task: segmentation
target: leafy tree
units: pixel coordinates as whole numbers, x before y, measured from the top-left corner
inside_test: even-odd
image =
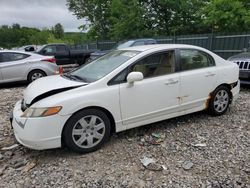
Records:
[[[110,7],[110,15],[109,19],[110,27],[109,37],[112,39],[119,40],[124,39],[135,38],[139,38],[147,36],[152,36],[151,28],[148,28],[144,19],[144,11],[145,9],[141,6],[143,5],[136,0],[125,1],[127,0],[113,0]]]
[[[55,37],[55,38],[60,39],[62,39],[64,35],[64,31],[63,26],[59,23],[57,23],[53,28],[52,26],[52,31]]]
[[[167,35],[174,33],[185,34],[195,32],[203,32],[208,29],[205,26],[201,27],[201,20],[200,9],[206,4],[208,0],[201,1],[199,0],[189,0],[185,1],[181,0],[160,0],[156,1],[150,0],[110,0],[106,1],[100,0],[67,0],[69,9],[79,18],[85,18],[90,23],[89,26],[88,36],[92,38],[103,39],[109,38],[110,39],[121,39],[141,37],[151,37],[157,35]]]
[[[249,1],[243,0],[210,0],[212,1],[206,5],[202,10],[202,11],[204,15],[204,24],[209,26],[214,30],[212,31],[223,32],[231,32],[246,31],[250,29],[250,12]]]
[[[199,11],[207,2],[207,0],[199,1],[201,0],[185,0],[187,1],[179,0],[163,0],[155,1],[147,0],[145,2],[149,8],[147,12],[147,16],[152,26],[156,31],[158,35],[167,35],[175,33],[179,34],[183,34],[198,33],[206,31],[206,28],[200,28],[201,18]]]
[[[12,28],[15,29],[20,29],[21,28],[19,24],[17,23],[16,23],[12,25]]]
[[[110,16],[110,9],[111,1],[109,0],[105,1],[101,0],[67,0],[67,4],[70,10],[79,18],[85,18],[86,20],[89,24],[90,29],[88,33],[88,37],[92,39],[103,39],[108,38],[109,28],[110,25],[108,17]]]
[[[38,45],[40,44],[44,44],[48,43],[48,40],[51,34],[48,30],[43,30],[39,32],[36,32],[32,35],[31,35],[29,39],[31,45],[32,44]]]

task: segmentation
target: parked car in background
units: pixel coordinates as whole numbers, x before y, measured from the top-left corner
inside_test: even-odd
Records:
[[[11,48],[11,50],[19,51],[32,52],[36,51],[38,46],[36,45],[24,45],[26,46],[16,47]]]
[[[31,82],[39,78],[50,75],[58,74],[58,66],[56,65],[56,61],[54,57],[50,56],[51,57],[41,56],[42,55],[32,53],[16,51],[6,50],[2,50],[4,51],[0,51],[0,83],[3,83],[19,81],[23,81],[28,80],[26,81]]]
[[[233,62],[237,64],[239,67],[240,71],[239,76],[241,84],[250,84],[250,48],[249,48],[245,50],[245,52],[232,56],[233,57],[228,58],[228,60]]]
[[[130,40],[119,44],[112,49],[111,50],[99,51],[98,51],[91,53],[90,59],[91,61],[98,58],[99,57],[100,57],[112,51],[113,50],[114,50],[130,47],[136,46],[147,45],[157,44],[157,41],[153,39],[149,39],[151,38],[147,39],[140,39]]]
[[[69,73],[40,79],[29,85],[24,92],[24,98],[16,103],[11,121],[13,126],[16,139],[25,146],[35,149],[47,149],[60,147],[64,145],[74,151],[82,153],[94,151],[101,147],[108,139],[112,131],[118,132],[159,121],[207,109],[211,114],[216,116],[224,114],[232,101],[236,100],[239,93],[238,74],[240,69],[236,64],[230,63],[217,55],[203,48],[194,46],[169,44],[167,45],[152,45],[126,48],[113,51]]]
[[[36,51],[37,47],[34,45],[26,45],[28,46],[24,46],[22,47],[24,51],[28,52],[32,52]]]
[[[49,44],[43,46],[39,49],[37,51],[38,54],[49,56],[53,56],[56,58],[57,64],[58,65],[77,64],[81,65],[83,64],[89,59],[90,55],[93,51],[94,50],[72,50],[68,45],[64,44]]]

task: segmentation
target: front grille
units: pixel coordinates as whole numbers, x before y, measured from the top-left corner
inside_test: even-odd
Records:
[[[249,70],[250,68],[250,61],[236,61],[235,64],[236,62],[239,66],[239,69],[244,70]]]

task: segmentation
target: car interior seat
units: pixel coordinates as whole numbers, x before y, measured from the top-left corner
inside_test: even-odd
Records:
[[[203,58],[201,55],[196,55],[198,56],[194,56],[192,59],[192,65],[193,63],[192,68],[196,69],[194,68],[199,68],[204,67],[204,63]]]
[[[171,53],[166,54],[162,55],[161,60],[160,58],[160,63],[156,69],[154,73],[154,75],[162,75],[174,72],[174,55]]]
[[[140,64],[136,64],[133,69],[133,72],[141,72],[145,78],[147,75],[147,69],[145,65]]]

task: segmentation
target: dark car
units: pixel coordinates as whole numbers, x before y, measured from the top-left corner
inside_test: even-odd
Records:
[[[54,56],[56,59],[57,65],[77,64],[81,65],[83,64],[89,59],[90,55],[93,51],[80,49],[81,50],[76,50],[70,49],[70,47],[68,45],[64,44],[49,44],[41,47],[37,52],[39,54],[49,56]]]
[[[235,55],[229,58],[228,59],[228,60],[233,62],[239,65],[240,72],[239,76],[241,84],[249,84],[250,86],[250,48],[248,48],[245,52]]]
[[[106,54],[113,50],[115,50],[129,47],[136,46],[146,45],[157,44],[157,41],[153,39],[149,39],[151,38],[147,39],[141,39],[129,40],[125,42],[119,44],[110,50],[100,51],[98,51],[91,53],[90,59],[93,60]]]

